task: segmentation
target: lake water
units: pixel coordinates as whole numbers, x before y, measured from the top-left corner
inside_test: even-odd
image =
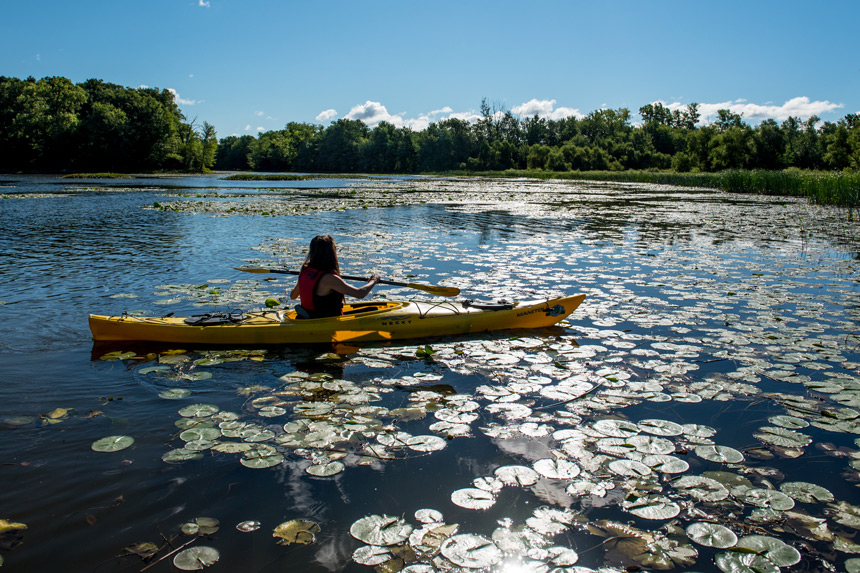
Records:
[[[219,554],[212,571],[363,571],[375,563],[384,570],[608,571],[644,570],[860,571],[860,472],[860,226],[842,211],[794,200],[642,185],[391,177],[255,183],[229,182],[217,175],[95,181],[23,176],[0,177],[0,312],[3,336],[0,340],[0,519],[26,525],[0,528],[0,559],[7,571],[172,571],[176,548],[212,547]],[[298,268],[312,235],[334,234],[345,273],[461,287],[464,298],[519,300],[583,291],[589,298],[567,321],[552,329],[352,347],[180,348],[138,344],[93,346],[87,324],[88,313],[164,315],[257,308],[293,286],[288,279],[234,270],[245,264]],[[133,444],[113,452],[94,451],[93,444],[108,436],[131,436]],[[378,287],[373,296],[430,300],[419,291]],[[182,528],[200,517],[203,529],[188,536]],[[159,552],[145,559],[127,548],[146,554],[145,541]],[[415,354],[429,344],[430,357]]]

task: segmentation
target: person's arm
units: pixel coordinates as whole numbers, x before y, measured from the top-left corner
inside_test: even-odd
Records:
[[[299,285],[298,282],[289,295],[291,300],[295,300],[299,298],[300,294]]]
[[[345,282],[340,276],[331,273],[326,275],[320,279],[318,290],[335,291],[356,298],[363,299],[370,293],[374,286],[379,282],[379,275],[373,275],[367,283],[360,287],[354,287]]]

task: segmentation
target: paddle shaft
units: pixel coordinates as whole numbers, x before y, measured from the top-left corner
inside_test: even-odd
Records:
[[[280,274],[299,275],[300,271],[274,269],[266,269],[267,272]],[[408,286],[408,283],[379,279],[377,283],[395,286]],[[339,275],[342,278],[346,280],[369,282],[370,278],[366,277],[362,277]]]
[[[458,296],[461,291],[455,287],[449,287],[429,285],[425,285],[417,283],[408,283],[404,282],[379,279],[377,283],[381,284],[411,288],[442,296],[451,297]],[[271,273],[293,275],[299,275],[301,271],[297,271],[282,269],[258,268],[237,268],[237,270],[254,273]],[[368,282],[371,278],[340,275],[342,279],[348,280]]]

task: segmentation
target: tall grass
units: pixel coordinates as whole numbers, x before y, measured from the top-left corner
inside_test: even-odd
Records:
[[[816,203],[832,205],[856,207],[860,204],[860,173],[824,172],[809,172],[796,170],[776,171],[755,170],[751,171],[735,170],[719,173],[720,179],[718,188],[731,192],[742,193],[758,193],[770,195],[785,195],[805,197]]]
[[[512,170],[492,172],[453,172],[448,175],[477,175],[499,177],[523,177],[532,178],[647,183],[673,185],[681,187],[694,187],[713,188],[735,193],[755,193],[771,195],[805,197],[816,203],[850,207],[860,207],[860,173],[836,172],[817,172],[790,169],[782,171],[754,170],[731,170],[713,173],[686,173],[639,171],[610,171],[558,172],[534,170]]]

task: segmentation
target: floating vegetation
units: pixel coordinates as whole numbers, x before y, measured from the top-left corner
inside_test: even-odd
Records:
[[[192,536],[194,535],[205,536],[215,534],[220,528],[220,523],[216,518],[204,517],[199,517],[190,522],[186,523],[182,525],[181,530],[184,534]]]
[[[313,543],[316,539],[316,534],[321,531],[320,525],[312,521],[297,519],[280,524],[274,530],[273,535],[281,545],[297,544],[306,545]]]
[[[214,564],[220,559],[220,553],[215,548],[204,546],[196,546],[184,550],[178,553],[175,557],[173,561],[174,566],[183,571],[188,571],[199,570]]]
[[[308,174],[295,174],[273,173],[238,173],[222,178],[226,181],[304,181],[331,178],[335,176],[330,175]],[[356,177],[354,176],[347,176],[350,178]]]
[[[101,172],[99,173],[73,173],[62,176],[63,179],[128,179],[132,178],[132,175],[119,173],[111,173]]]
[[[91,450],[98,452],[114,452],[126,449],[134,443],[134,438],[127,435],[115,435],[113,436],[108,436],[95,441],[91,445]]]

